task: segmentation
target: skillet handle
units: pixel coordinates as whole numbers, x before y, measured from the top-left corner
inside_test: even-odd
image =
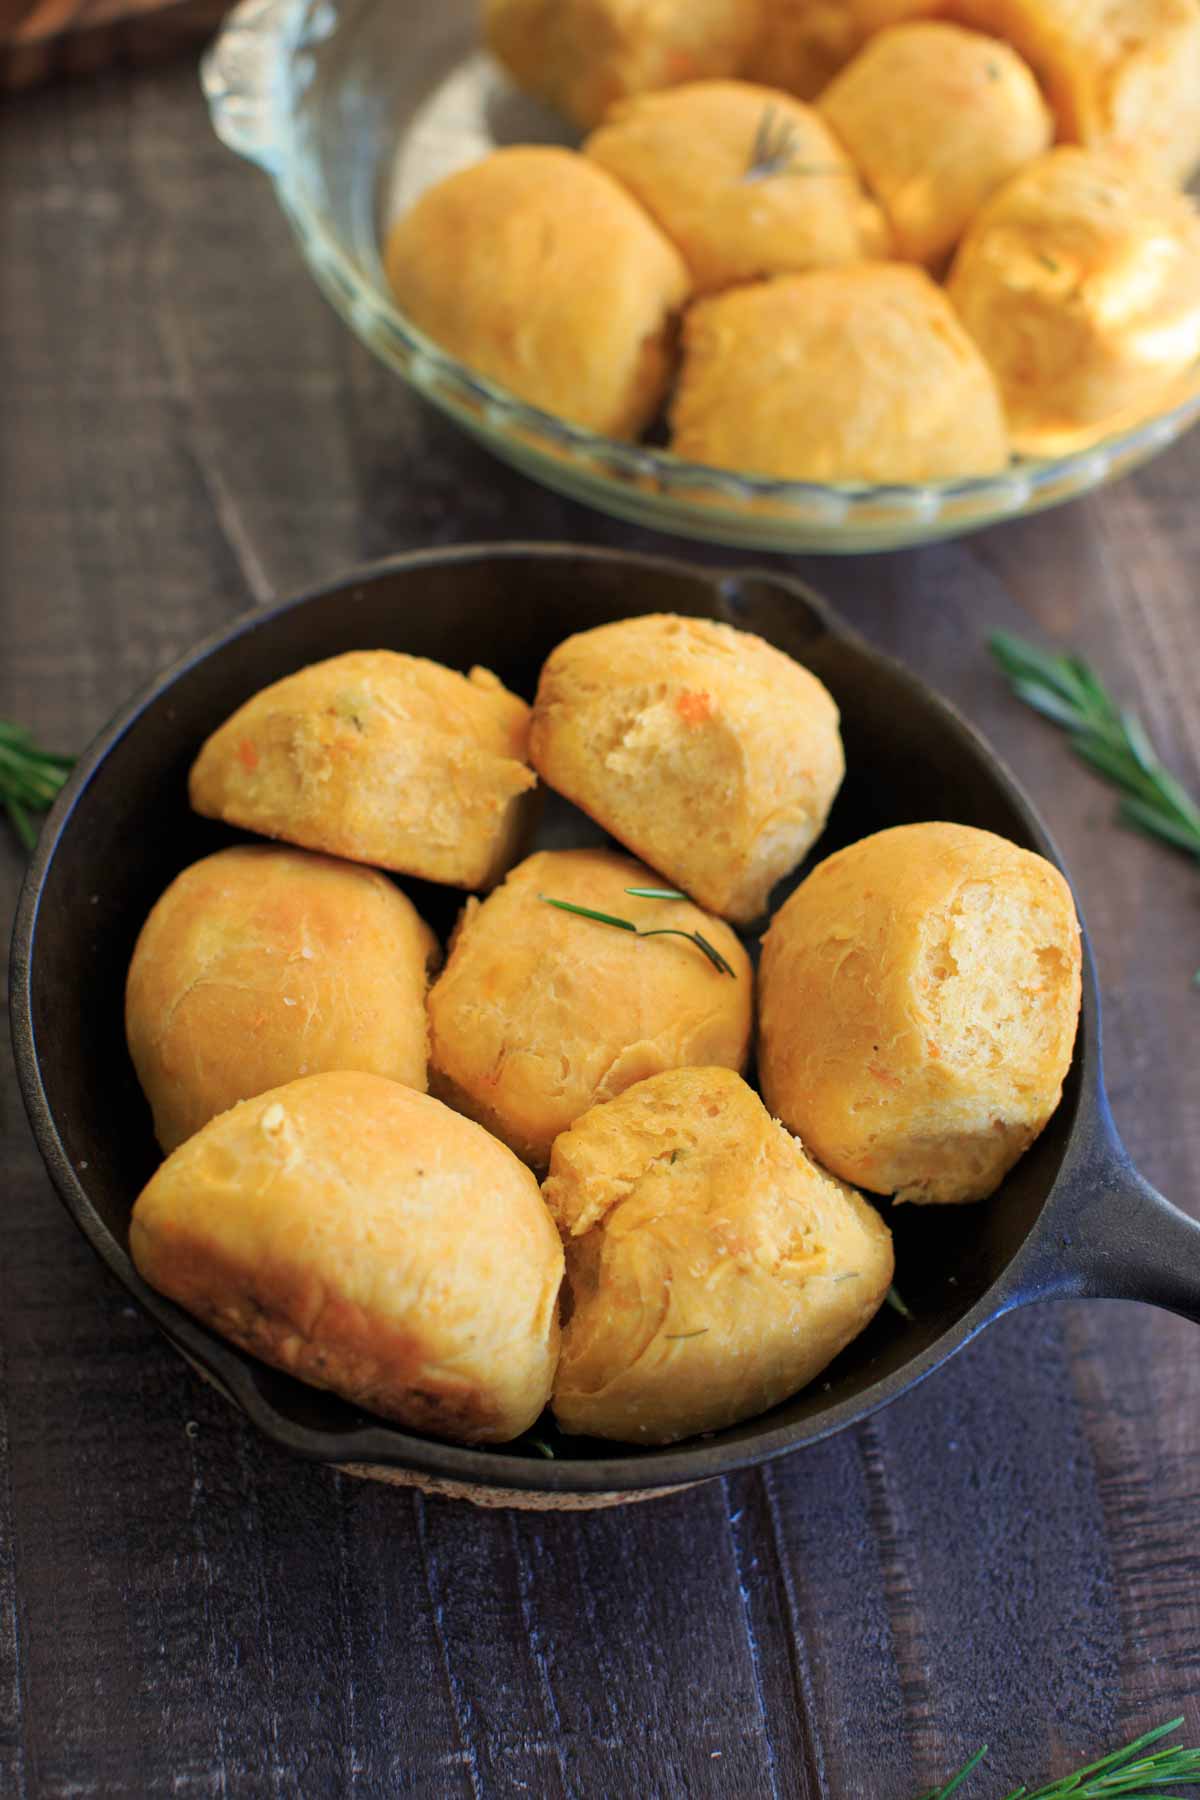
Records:
[[[1141,1300],[1200,1323],[1200,1224],[1162,1196],[1134,1167],[1109,1117],[1105,1116],[1093,1156],[1070,1177],[1065,1204],[1055,1210],[1044,1266],[1031,1274],[1028,1298],[1067,1296]]]

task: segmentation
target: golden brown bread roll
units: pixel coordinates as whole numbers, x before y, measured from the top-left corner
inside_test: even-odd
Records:
[[[942,292],[916,267],[871,263],[788,276],[700,300],[686,314],[682,368],[671,411],[672,450],[699,463],[771,477],[818,482],[915,483],[990,473],[1006,465],[1008,446],[997,387],[978,349],[960,325]]]
[[[634,1442],[661,1443],[724,1427],[767,1410],[812,1380],[867,1325],[888,1290],[894,1266],[888,1227],[860,1195],[815,1166],[738,1075],[717,1067],[664,1072],[587,1113],[555,1142],[544,1197],[566,1241],[568,1309],[552,1406],[564,1431]]]
[[[953,0],[953,12],[963,20],[1010,42],[1039,75],[1056,113],[1060,139],[1094,148],[1111,148],[1144,162],[1148,172],[1182,186],[1200,160],[1200,9],[1195,0]]]
[[[674,318],[689,293],[687,271],[679,254],[631,197],[605,171],[571,152],[542,146],[504,149],[430,187],[393,226],[386,241],[386,273],[397,300],[414,323],[466,365],[534,405],[601,434],[628,439],[639,434],[661,405],[674,364]]]
[[[559,1344],[557,1305],[564,1258],[530,1171],[485,1132],[430,1097],[376,1075],[343,1072],[312,1075],[251,1099],[213,1120],[168,1157],[136,1201],[129,1234],[133,1260],[145,1280],[226,1338],[278,1368],[416,1430],[472,1443],[506,1442],[533,1424],[548,1398]]]
[[[745,1065],[752,1027],[752,972],[747,954],[729,928],[688,903],[630,897],[626,888],[661,884],[650,869],[607,849],[542,852],[522,862],[483,904],[469,900],[452,940],[446,967],[429,993],[430,1083],[434,1092],[482,1124],[533,1165],[544,1169],[553,1139],[589,1107],[652,1073],[686,1063]],[[641,929],[699,930],[733,966],[733,978],[716,969],[697,945],[675,936],[641,937],[556,909],[539,897],[543,894],[633,921]]]
[[[484,0],[483,19],[486,44],[523,89],[549,102],[585,130],[597,124],[612,104],[630,95],[687,82],[737,73],[757,36],[770,0],[581,0]]]
[[[776,914],[764,939],[760,969],[759,1070],[764,1101],[830,1170],[859,1186],[914,1202],[965,1202],[989,1195],[1053,1114],[1070,1063],[1080,1001],[1080,934],[1070,889],[1048,861],[988,832],[946,822],[888,829],[849,846],[818,865]]]
[[[968,230],[952,268],[947,290],[961,318],[990,364],[1000,386],[1015,448],[1032,456],[1072,452],[1181,399],[1195,380],[1195,362],[1200,353],[1200,221],[1190,201],[1113,155],[1062,146],[1032,164],[991,199]]]
[[[646,614],[569,637],[552,652],[541,672],[530,739],[531,755],[547,783],[579,805],[628,848],[689,893],[699,904],[736,921],[750,921],[763,913],[772,885],[799,863],[821,832],[844,771],[837,706],[821,682],[809,671],[756,636],[714,621]]]
[[[1053,123],[1030,69],[1005,43],[945,22],[926,21],[895,26],[871,39],[821,96],[819,112],[844,145],[887,214],[898,257],[938,265],[953,248],[979,207],[1007,178],[1050,146]]]
[[[615,108],[584,146],[584,153],[628,187],[684,256],[697,293],[776,273],[845,263],[887,253],[889,235],[878,207],[865,195],[854,166],[815,110],[770,89],[733,81],[698,83],[637,97]]]
[[[352,652],[310,666],[258,692],[208,738],[191,770],[188,794],[196,811],[251,831],[357,861],[464,888],[492,885],[519,854],[531,827],[534,775],[526,763],[529,708],[486,670],[474,667],[467,676],[424,659],[388,651]]]
[[[944,10],[943,0],[768,0],[766,16],[743,72],[749,77],[788,91],[805,100],[814,100],[875,31],[906,19],[926,16]]]
[[[183,870],[154,906],[137,940],[126,985],[126,1033],[132,1060],[153,1113],[157,1139],[167,1152],[238,1101],[310,1073],[333,1070],[373,1071],[424,1092],[426,1085],[425,990],[437,942],[406,896],[375,870],[298,850],[250,845],[223,850]]]

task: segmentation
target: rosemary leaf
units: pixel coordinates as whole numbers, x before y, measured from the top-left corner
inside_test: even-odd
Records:
[[[1054,690],[1040,687],[1029,679],[1016,679],[1013,684],[1015,693],[1028,705],[1052,721],[1070,729],[1076,729],[1078,717],[1074,704]]]
[[[528,1446],[544,1458],[548,1460],[556,1460],[556,1454],[554,1450],[545,1439],[537,1436],[529,1435],[525,1440]]]
[[[687,897],[681,890],[673,889],[646,887],[630,887],[623,890],[628,896],[667,900],[685,900]]]
[[[782,175],[831,176],[844,178],[851,173],[848,167],[835,163],[801,163],[796,159],[800,141],[795,123],[786,117],[781,117],[774,105],[768,103],[760,117],[751,146],[749,162],[742,177],[743,183],[751,183]]]
[[[1128,824],[1200,859],[1200,806],[1179,780],[1162,764],[1143,725],[1132,711],[1118,706],[1093,670],[1081,658],[1052,654],[1009,633],[999,633],[990,640],[991,653],[1008,678],[1018,698],[1066,730],[1075,752],[1123,794],[1119,816]]]
[[[1129,797],[1121,802],[1120,817],[1147,835],[1170,842],[1183,851],[1195,853],[1194,831],[1169,819],[1155,808],[1136,798]]]
[[[31,815],[48,810],[66,779],[75,759],[68,756],[42,750],[35,743],[27,729],[0,719],[0,801],[20,842],[27,853],[32,853],[37,841],[37,829]]]
[[[697,943],[719,971],[731,977],[736,978],[734,969],[721,952],[697,930],[693,935]]]
[[[538,898],[548,904],[566,912],[617,928],[637,934],[638,928],[632,921],[538,893]]]
[[[915,1321],[915,1316],[903,1299],[894,1285],[888,1288],[884,1302],[905,1319],[909,1321]]]
[[[947,1800],[966,1780],[987,1754],[988,1745],[984,1744],[980,1748],[943,1787],[935,1791],[933,1800]]]
[[[656,928],[649,930],[639,931],[638,935],[645,937],[661,935],[673,935],[685,938],[695,943],[719,972],[731,976],[735,976],[735,971],[717,948],[697,930],[689,931],[679,928]]]
[[[718,972],[734,977],[736,972],[719,950],[698,931],[690,931],[677,927],[665,927],[642,930],[632,921],[538,893],[538,899],[561,910],[644,937],[671,935],[686,939],[696,945]],[[663,895],[657,897],[677,897],[672,890],[669,896]]]
[[[795,128],[785,119],[776,124],[776,107],[767,104],[759,120],[752,143],[749,163],[743,178],[747,183],[767,178],[784,171],[794,155],[796,144]]]
[[[1086,1765],[1068,1775],[1032,1789],[1023,1784],[1007,1793],[1003,1800],[1153,1800],[1156,1795],[1169,1800],[1164,1790],[1200,1787],[1200,1750],[1171,1746],[1151,1751],[1151,1747],[1179,1730],[1184,1722],[1182,1715],[1143,1734],[1129,1744]],[[976,1752],[943,1787],[929,1790],[919,1800],[948,1800],[978,1767],[986,1754],[986,1745]]]

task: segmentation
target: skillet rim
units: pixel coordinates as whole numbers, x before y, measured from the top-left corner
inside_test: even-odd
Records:
[[[973,749],[1039,849],[1063,873],[1079,906],[1069,871],[1037,810],[1001,757],[959,709],[902,662],[871,644],[806,583],[763,564],[705,565],[681,557],[551,541],[500,541],[433,547],[378,559],[281,601],[241,612],[141,686],[85,748],[46,820],[18,897],[10,957],[11,1029],[19,1086],[37,1145],[60,1201],[104,1264],[180,1354],[214,1384],[274,1443],[310,1461],[395,1468],[462,1486],[545,1494],[614,1495],[678,1488],[735,1473],[826,1439],[869,1417],[917,1386],[1005,1312],[1048,1291],[1044,1277],[1046,1242],[1055,1206],[1094,1157],[1093,1139],[1108,1121],[1102,1083],[1100,1006],[1092,948],[1082,916],[1082,1003],[1075,1055],[1081,1064],[1079,1098],[1059,1168],[1034,1221],[1003,1271],[957,1323],[858,1394],[798,1423],[763,1429],[736,1443],[693,1442],[593,1460],[537,1459],[496,1448],[480,1450],[408,1434],[396,1426],[369,1423],[338,1433],[302,1425],[278,1412],[254,1382],[255,1359],[212,1333],[140,1280],[126,1249],[105,1226],[64,1146],[45,1089],[32,1007],[39,912],[48,872],[97,771],[121,739],[192,669],[256,631],[275,627],[293,613],[385,578],[438,564],[543,561],[607,563],[702,583],[727,617],[731,592],[752,580],[795,597],[830,634],[847,642],[886,671]]]

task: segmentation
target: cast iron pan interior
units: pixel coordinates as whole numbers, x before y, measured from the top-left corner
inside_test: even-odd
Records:
[[[886,826],[935,818],[987,828],[1058,860],[1034,812],[979,735],[916,678],[839,625],[822,602],[797,583],[764,573],[720,574],[652,558],[547,546],[506,545],[421,554],[377,566],[323,591],[244,617],[167,673],[115,720],[83,759],[46,827],[23,894],[13,948],[14,1035],[21,1081],[39,1143],[62,1199],[103,1260],[155,1320],[274,1439],[309,1458],[396,1466],[455,1481],[548,1492],[633,1490],[707,1478],[822,1438],[900,1394],[1024,1294],[1013,1268],[1063,1168],[1092,1129],[1100,1099],[1098,1017],[1088,949],[1079,1045],[1061,1107],[1045,1132],[991,1201],[962,1208],[882,1207],[895,1233],[899,1286],[914,1318],[887,1309],[813,1386],[760,1419],[673,1449],[620,1451],[591,1440],[562,1440],[554,1462],[528,1450],[470,1450],[406,1434],[260,1364],[217,1338],[141,1283],[126,1254],[129,1208],[158,1160],[147,1113],[123,1041],[123,979],[136,934],[150,906],[179,869],[241,835],[194,817],[186,802],[186,772],[203,738],[256,689],[305,664],[353,648],[398,648],[463,668],[479,662],[531,699],[542,660],[567,635],[626,615],[658,610],[718,618],[757,632],[819,674],[841,706],[848,774],[817,855]],[[415,881],[402,884],[444,938],[462,897]],[[559,806],[554,842],[571,838]],[[595,830],[568,808],[586,842]]]

